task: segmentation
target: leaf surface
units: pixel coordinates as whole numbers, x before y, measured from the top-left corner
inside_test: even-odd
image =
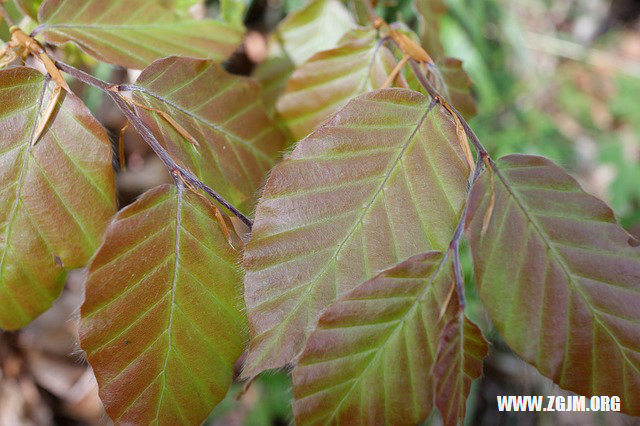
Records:
[[[376,30],[355,29],[347,33],[339,47],[317,53],[297,69],[288,81],[285,92],[277,104],[277,110],[296,140],[301,139],[343,106],[352,98],[363,93],[382,87],[395,65],[395,61],[390,51],[385,46],[377,46]]]
[[[16,5],[23,13],[31,18],[35,21],[37,21],[37,16],[38,10],[43,0],[14,0]]]
[[[415,425],[424,420],[433,408],[433,378],[431,371],[442,331],[457,308],[457,300],[447,301],[450,290],[455,284],[450,259],[444,259],[442,253],[434,251],[414,256],[356,287],[326,309],[320,318],[317,329],[312,333],[293,373],[294,414],[297,425],[321,424],[364,425],[378,424]],[[448,307],[443,318],[438,318],[445,303]]]
[[[156,62],[144,70],[133,87],[135,100],[143,104],[166,112],[198,142],[198,147],[190,142],[159,114],[140,108],[136,110],[171,153],[198,176],[202,181],[216,190],[224,197],[245,212],[252,211],[258,189],[263,182],[265,174],[272,166],[284,148],[285,139],[268,116],[260,100],[256,83],[249,79],[229,74],[219,65],[210,60],[170,57]]]
[[[351,15],[342,3],[336,0],[311,0],[304,8],[292,13],[279,24],[270,40],[270,56],[275,57],[283,56],[289,58],[295,66],[299,66],[316,53],[334,47],[343,35],[349,30],[356,26],[355,22]]]
[[[475,186],[471,194],[468,227],[479,294],[498,329],[511,348],[562,387],[584,395],[618,395],[622,401],[622,410],[633,415],[640,414],[640,316],[640,249],[637,242],[617,224],[612,210],[603,202],[583,191],[574,179],[550,161],[541,157],[522,155],[512,155],[500,159],[495,170],[495,207],[486,233],[482,236],[481,228],[490,199],[489,178],[486,174]]]
[[[167,56],[176,55],[222,60],[229,56],[241,42],[242,33],[238,28],[220,21],[207,19],[197,20],[176,14],[174,1],[161,2],[156,0],[111,0],[106,6],[104,0],[45,0],[39,11],[40,31],[48,43],[61,44],[71,41],[75,42],[87,53],[99,60],[130,68],[142,69],[153,61]]]
[[[98,380],[101,398],[110,417],[119,424],[200,424],[226,394],[232,380],[234,364],[244,349],[246,342],[246,320],[242,312],[241,289],[241,274],[237,267],[238,256],[229,246],[226,238],[214,218],[213,207],[201,196],[181,187],[163,185],[146,192],[140,199],[119,212],[107,231],[106,239],[90,265],[86,293],[86,300],[82,308],[81,342]]]
[[[110,217],[115,213],[115,190],[111,162],[112,156],[111,145],[104,130],[78,98],[71,94],[62,94],[53,115],[35,145],[31,143],[32,134],[39,123],[55,84],[51,82],[45,87],[45,77],[32,68],[19,67],[0,71],[0,157],[1,163],[0,188],[0,328],[15,329],[23,326],[50,307],[62,289],[67,270],[84,266],[99,245]]]
[[[420,35],[420,39],[422,46],[433,59],[437,61],[444,57],[444,48],[440,40],[440,19],[446,11],[446,6],[443,0],[415,0],[415,6],[419,23]]]
[[[477,325],[471,321],[461,312],[452,318],[449,324],[445,327],[440,340],[433,372],[435,387],[435,402],[443,418],[444,426],[455,426],[459,424],[465,425],[466,402],[471,388],[471,382],[482,375],[483,361],[488,352],[488,344]]]
[[[439,105],[430,110],[430,101],[421,94],[404,89],[385,89],[359,96],[350,102],[331,119],[298,144],[290,156],[276,166],[270,175],[257,208],[251,241],[245,251],[245,296],[250,320],[252,340],[244,371],[244,376],[254,376],[264,369],[280,367],[291,361],[300,351],[320,312],[340,295],[384,269],[412,255],[432,249],[442,250],[447,247],[462,208],[469,170],[456,138],[455,127],[449,114]]]

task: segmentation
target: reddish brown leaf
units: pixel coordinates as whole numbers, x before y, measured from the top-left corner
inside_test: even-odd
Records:
[[[142,108],[137,109],[138,113],[152,129],[173,156],[191,170],[205,183],[216,190],[226,199],[247,213],[253,209],[259,188],[263,183],[265,174],[271,169],[284,147],[284,137],[267,115],[259,97],[257,84],[249,79],[229,74],[219,65],[211,61],[187,58],[171,57],[155,62],[143,71],[133,88],[135,101],[162,111],[172,117],[173,123],[167,120],[165,116]],[[185,132],[194,139],[196,144],[185,136]],[[178,125],[185,131],[179,131],[174,124]]]
[[[495,167],[495,207],[486,232],[482,236],[482,223],[491,201],[490,181],[487,172],[472,190],[467,223],[479,293],[497,328],[511,348],[562,387],[584,395],[617,395],[622,399],[622,411],[636,415],[640,414],[640,325],[640,248],[629,245],[629,236],[616,222],[613,212],[606,204],[583,191],[573,178],[550,161],[541,157],[512,154],[500,160]]]
[[[244,376],[252,376],[267,368],[276,368],[292,361],[300,351],[320,312],[340,295],[373,276],[378,272],[414,254],[433,249],[443,250],[447,248],[462,209],[469,169],[459,145],[451,115],[439,105],[433,104],[421,94],[403,89],[384,89],[356,97],[322,126],[298,144],[289,157],[275,167],[268,180],[257,208],[251,240],[244,255],[246,299],[250,319],[252,340],[244,371]]]
[[[25,325],[48,308],[61,292],[67,270],[84,266],[99,245],[108,222],[115,211],[115,192],[111,162],[112,156],[111,145],[104,130],[78,98],[69,93],[62,93],[49,118],[43,116],[57,83],[50,81],[43,93],[46,82],[43,75],[31,68],[20,67],[0,71],[0,120],[2,171],[0,175],[0,220],[2,231],[0,238],[0,328],[14,329]],[[36,145],[31,144],[36,129],[43,120],[47,120]]]
[[[415,425],[424,420],[433,408],[433,376],[431,372],[442,330],[457,311],[457,299],[450,304],[443,318],[439,314],[454,281],[451,261],[439,252],[430,252],[414,256],[358,286],[329,306],[323,313],[316,329],[311,335],[297,365],[293,371],[294,414],[297,425],[341,424],[350,425]]]
[[[242,312],[241,275],[237,267],[238,255],[229,245],[215,218],[215,213],[209,203],[185,188],[164,185],[150,190],[134,203],[120,211],[108,229],[105,241],[90,265],[86,291],[86,300],[82,308],[81,344],[94,370],[99,385],[101,398],[110,417],[119,424],[200,424],[226,394],[232,380],[234,363],[243,351],[246,343],[246,320]]]
[[[461,312],[453,317],[449,324],[445,327],[439,343],[435,364],[433,370],[435,386],[435,402],[443,418],[444,426],[454,426],[464,423],[466,408],[466,402],[471,386],[471,382],[482,374],[483,360],[488,352],[488,344],[479,328]]]

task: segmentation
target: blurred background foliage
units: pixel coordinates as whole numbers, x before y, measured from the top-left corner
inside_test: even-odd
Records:
[[[471,78],[479,113],[469,123],[495,158],[514,152],[545,155],[569,170],[587,191],[609,202],[628,231],[640,235],[640,0],[417,0],[438,11],[437,24],[427,28],[428,36],[438,39],[447,55],[462,59]],[[27,424],[110,424],[103,413],[90,367],[82,359],[77,344],[77,313],[82,300],[82,271],[70,275],[64,294],[50,310],[21,332],[0,334],[0,426]],[[463,252],[469,316],[480,325],[493,345],[482,378],[474,382],[468,404],[467,425],[621,425],[640,424],[636,419],[613,413],[497,413],[495,395],[568,395],[515,356],[501,340],[479,302],[474,287],[470,254]],[[216,16],[222,13],[234,22],[243,19],[249,31],[244,44],[226,65],[230,71],[248,75],[266,56],[266,36],[286,14],[304,7],[306,0],[224,0],[216,1],[176,0],[196,16]],[[264,374],[243,392],[243,384],[235,384],[226,400],[214,410],[207,425],[285,425],[291,423],[291,382],[287,371]],[[169,179],[163,166],[133,131],[125,133],[126,168],[117,174],[119,204],[123,207],[148,188]],[[107,81],[132,81],[138,72],[115,68],[96,62],[69,44],[58,53],[68,61]],[[125,122],[97,90],[76,85],[72,86],[111,133],[114,144]],[[389,22],[401,20],[418,32],[420,25],[413,0],[379,0],[375,10]],[[37,4],[40,0],[11,0],[4,3],[17,20],[20,15],[13,1]],[[344,0],[348,9],[357,10],[359,0]],[[7,40],[8,28],[0,23],[0,39]],[[436,425],[441,423],[437,412],[426,423]],[[22,27],[33,28],[35,22],[27,20]]]

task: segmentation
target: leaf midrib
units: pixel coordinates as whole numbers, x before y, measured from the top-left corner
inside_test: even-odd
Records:
[[[173,317],[176,304],[175,302],[178,274],[180,246],[181,240],[182,216],[182,207],[184,187],[179,180],[176,185],[177,189],[176,216],[176,224],[174,250],[174,265],[173,276],[171,286],[171,296],[169,312],[169,320],[167,328],[167,350],[162,368],[162,390],[158,400],[158,404],[155,419],[160,420],[160,410],[167,385],[166,380],[166,374],[168,362],[172,347],[172,333]]]

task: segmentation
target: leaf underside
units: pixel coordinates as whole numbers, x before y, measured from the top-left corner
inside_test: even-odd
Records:
[[[0,116],[0,160],[2,164],[0,178],[0,328],[16,329],[25,325],[48,308],[61,292],[67,270],[84,266],[100,243],[104,230],[115,211],[115,190],[111,163],[112,157],[111,145],[104,130],[78,98],[71,94],[63,94],[36,145],[31,144],[31,136],[40,121],[56,83],[49,83],[43,95],[45,77],[32,68],[18,67],[0,71],[0,103],[3,107]]]
[[[141,69],[157,59],[173,55],[179,55],[219,60],[227,58],[241,42],[242,36],[241,30],[224,22],[210,19],[196,20],[177,14],[173,7],[173,2],[160,2],[156,0],[111,0],[106,8],[104,0],[46,0],[41,7],[39,13],[40,29],[46,41],[55,44],[63,44],[70,41],[77,43],[84,51],[99,60],[130,68]]]
[[[395,64],[392,54],[385,46],[377,46],[376,30],[355,29],[347,33],[338,47],[317,53],[296,70],[287,83],[286,91],[277,103],[277,111],[296,139],[301,139],[343,106],[353,97],[375,89],[381,88]]]
[[[196,139],[200,146],[195,146],[182,135],[159,114],[140,108],[136,111],[175,158],[192,171],[204,182],[246,213],[252,210],[260,187],[266,174],[272,167],[284,147],[285,139],[268,116],[260,100],[257,84],[249,79],[229,74],[219,65],[210,60],[170,57],[155,62],[141,73],[137,81],[133,99],[143,104],[166,112]]]
[[[98,380],[101,398],[109,415],[115,423],[150,424],[156,421],[163,424],[199,424],[226,394],[232,380],[234,364],[244,349],[246,342],[246,320],[242,312],[241,291],[241,274],[237,267],[238,256],[229,246],[213,215],[212,206],[202,197],[181,187],[162,185],[147,192],[138,200],[119,212],[107,231],[106,239],[90,265],[85,302],[82,308],[81,342]]]
[[[385,269],[412,255],[434,249],[442,250],[447,247],[461,212],[469,170],[456,138],[455,127],[448,113],[438,105],[430,109],[428,99],[418,93],[403,89],[385,89],[363,95],[353,100],[331,119],[298,144],[290,156],[275,167],[266,183],[263,195],[257,207],[251,241],[245,251],[245,298],[249,315],[252,340],[243,375],[250,377],[267,368],[276,368],[292,361],[300,351],[320,312],[340,295]]]
[[[471,196],[468,229],[480,297],[506,342],[523,358],[562,387],[584,395],[619,395],[622,401],[622,411],[634,415],[640,414],[640,262],[640,248],[616,222],[613,212],[605,203],[585,193],[569,175],[550,161],[541,157],[521,155],[510,155],[500,160],[495,171],[495,208],[486,235],[481,235],[482,222],[490,199],[489,180],[487,175],[475,185]]]
[[[369,425],[374,424],[415,425],[424,420],[433,408],[433,377],[431,372],[442,330],[456,313],[457,301],[447,302],[448,295],[455,284],[451,264],[440,252],[429,252],[414,256],[355,288],[330,306],[324,311],[293,372],[294,412],[296,423],[302,425],[334,424],[341,425]],[[445,303],[449,303],[443,317],[438,318]]]
[[[442,415],[444,426],[455,426],[459,424],[465,424],[466,403],[471,387],[471,382],[482,375],[483,361],[488,352],[488,344],[477,325],[471,321],[461,312],[453,317],[450,322],[444,329],[440,341],[433,371],[435,386],[435,403]]]

